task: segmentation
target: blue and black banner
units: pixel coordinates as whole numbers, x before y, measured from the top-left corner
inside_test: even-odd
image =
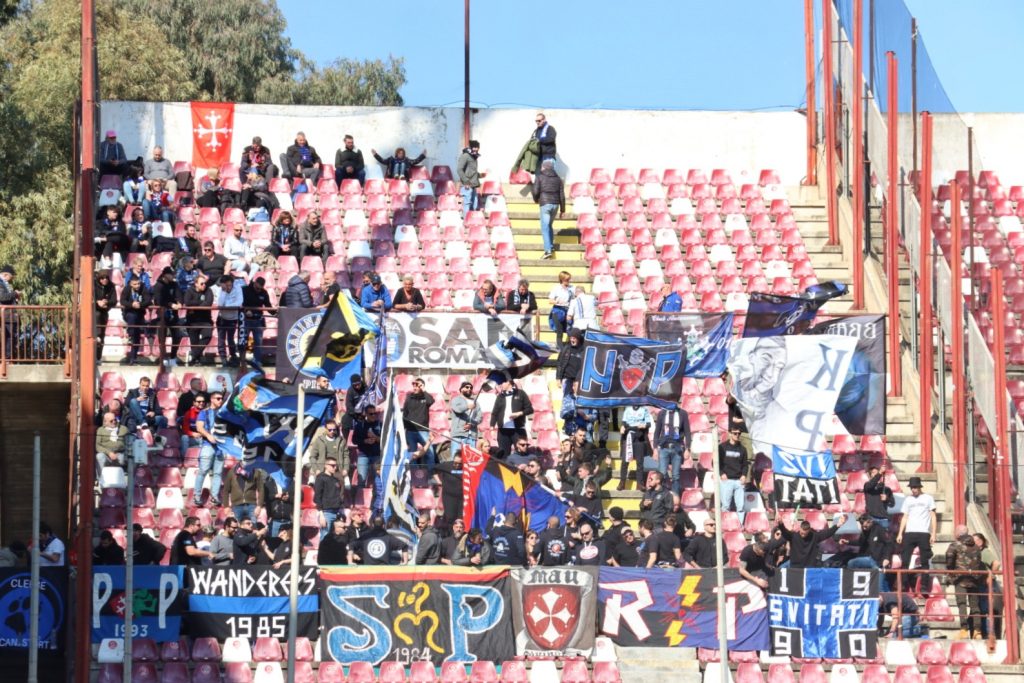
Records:
[[[680,342],[669,342],[587,330],[585,337],[585,348],[580,376],[577,406],[597,408],[621,406],[651,405],[661,408],[675,408],[681,397],[686,358],[685,346]]]
[[[28,651],[30,645],[31,571],[27,568],[2,568],[0,572],[0,652]],[[68,569],[61,567],[42,567],[40,571],[39,594],[39,638],[36,649],[56,653],[63,652],[65,625],[68,613],[67,592]]]
[[[133,572],[133,637],[152,639],[158,642],[177,641],[180,635],[182,618],[186,605],[182,566],[135,566]],[[125,593],[125,579],[126,571],[124,566],[94,566],[93,571],[93,592],[91,630],[93,643],[97,643],[106,638],[125,638],[125,614],[127,610],[127,597]]]

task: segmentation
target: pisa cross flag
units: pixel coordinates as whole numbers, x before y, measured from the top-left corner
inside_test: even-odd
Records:
[[[197,168],[217,168],[230,161],[232,140],[234,107],[234,103],[191,102],[193,142],[192,165]]]

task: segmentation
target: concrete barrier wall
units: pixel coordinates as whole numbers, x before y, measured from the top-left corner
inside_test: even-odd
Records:
[[[957,170],[966,170],[968,166],[968,150],[967,127],[972,127],[974,134],[974,147],[975,169],[977,173],[980,159],[982,167],[996,172],[1003,186],[1024,185],[1024,114],[1014,113],[966,113],[961,115],[949,114],[933,114],[933,162],[934,166],[933,179],[936,184],[951,180]],[[910,116],[901,116],[900,158],[907,164],[911,163],[913,141],[910,136]]]
[[[805,170],[805,117],[793,112],[710,112],[630,110],[553,110],[545,111],[549,122],[558,132],[559,171],[571,181],[588,179],[592,167],[617,168],[677,168],[728,169],[739,184],[741,170],[756,179],[761,168],[775,168],[785,184],[798,184]],[[345,133],[352,133],[374,173],[380,170],[369,155],[372,147],[386,157],[398,146],[404,146],[412,156],[426,149],[429,165],[446,164],[453,167],[461,148],[462,110],[458,108],[393,108],[281,106],[237,104],[230,158],[235,161],[254,135],[260,135],[275,157],[291,144],[297,131],[302,130],[323,159],[331,163]],[[170,160],[190,160],[192,151],[191,116],[189,103],[104,102],[101,111],[101,131],[115,129],[129,156],[149,156],[152,146],[161,144]],[[520,149],[534,128],[534,109],[488,109],[473,115],[472,135],[482,143],[481,168],[490,170],[492,178],[505,179]]]

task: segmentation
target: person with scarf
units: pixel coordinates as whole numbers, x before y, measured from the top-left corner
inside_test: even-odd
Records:
[[[671,477],[672,491],[678,496],[681,492],[681,468],[683,460],[690,457],[690,448],[692,441],[692,435],[688,413],[682,407],[681,402],[679,408],[665,409],[660,412],[655,422],[654,435],[655,443],[657,448],[656,455],[658,471]]]
[[[135,207],[132,211],[131,218],[126,227],[127,233],[131,242],[130,251],[133,253],[146,253],[147,255],[152,252],[153,238],[152,224],[145,220],[144,210],[140,207]]]
[[[637,488],[642,490],[644,486],[644,477],[645,459],[650,453],[649,431],[655,424],[646,406],[627,406],[622,414],[620,456],[621,460],[620,469],[620,482],[617,489],[621,491],[625,489],[628,473],[629,462],[636,460],[636,478]]]
[[[320,177],[321,169],[321,159],[314,148],[308,142],[304,133],[300,131],[296,135],[294,144],[288,147],[286,151],[281,157],[283,175],[289,179],[296,178],[305,178],[309,183],[308,187],[315,187]]]
[[[294,219],[291,213],[287,211],[282,211],[273,227],[271,237],[271,243],[268,250],[275,258],[284,255],[298,256],[299,248],[299,235],[298,230],[294,224]]]

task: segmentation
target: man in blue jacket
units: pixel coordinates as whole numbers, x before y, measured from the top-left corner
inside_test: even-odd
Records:
[[[377,312],[382,310],[387,311],[392,309],[392,298],[388,289],[383,286],[380,275],[375,273],[370,276],[370,282],[362,288],[360,296],[360,304],[366,310]]]

